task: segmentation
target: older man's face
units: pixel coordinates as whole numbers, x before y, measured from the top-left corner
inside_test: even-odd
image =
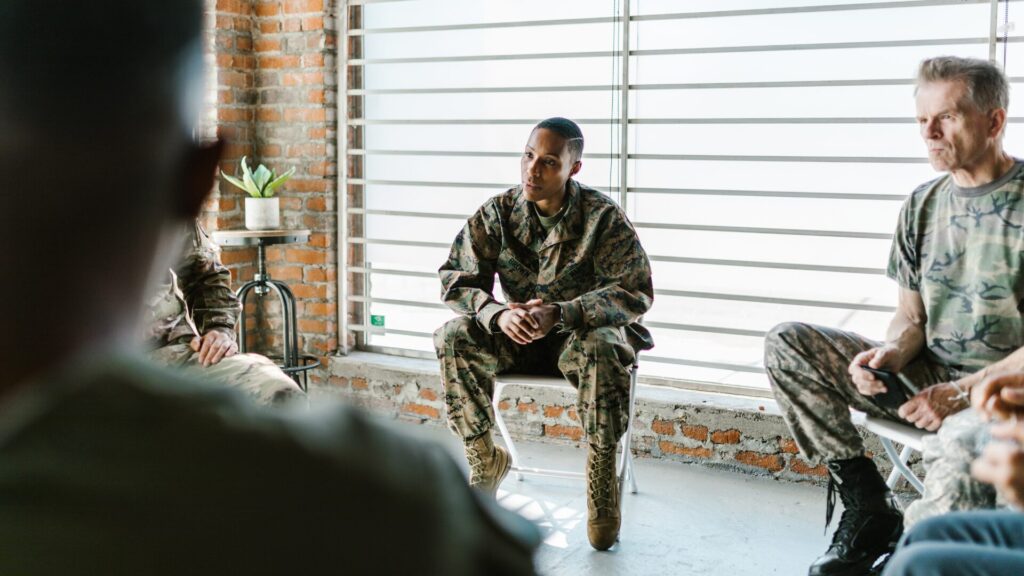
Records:
[[[927,147],[929,160],[934,170],[947,172],[961,170],[970,170],[982,162],[986,152],[993,146],[999,135],[993,133],[993,119],[990,111],[981,111],[969,100],[966,86],[961,81],[940,81],[921,84],[918,88],[916,98],[917,119],[922,137]]]

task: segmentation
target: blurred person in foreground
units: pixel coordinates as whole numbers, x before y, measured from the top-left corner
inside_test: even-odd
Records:
[[[902,206],[891,248],[887,275],[899,284],[898,305],[882,343],[849,331],[795,322],[781,324],[770,331],[765,340],[765,367],[777,401],[793,437],[808,460],[825,462],[829,475],[826,525],[830,521],[837,492],[844,509],[830,547],[808,568],[811,576],[852,576],[868,573],[875,561],[892,550],[903,531],[903,514],[874,463],[865,454],[863,440],[852,422],[850,409],[933,432],[945,427],[969,406],[968,391],[987,376],[1024,368],[1024,237],[1024,164],[1002,149],[1009,101],[1009,85],[1001,69],[989,61],[952,57],[935,57],[920,63],[915,90],[917,122],[932,168],[945,174],[916,188]],[[947,474],[933,491],[961,491],[971,456],[962,459],[962,473]],[[903,374],[907,380],[892,391],[864,367]],[[885,404],[886,392],[902,392],[906,399]],[[944,500],[936,495],[929,498],[933,515]]]
[[[615,450],[629,422],[630,371],[638,352],[654,346],[650,334],[638,321],[654,302],[650,263],[625,212],[607,196],[573,179],[582,167],[583,135],[576,123],[557,116],[538,123],[531,132],[521,157],[521,184],[487,201],[471,216],[454,241],[447,261],[439,268],[443,301],[459,315],[434,332],[434,341],[441,368],[449,427],[464,441],[471,485],[493,494],[512,466],[508,452],[492,443],[494,375],[508,371],[564,376],[578,391],[577,410],[588,442],[587,471],[588,539],[595,549],[606,550],[616,543],[621,521],[619,485],[615,471]],[[498,302],[493,294],[495,278],[499,278],[506,302]]]
[[[0,262],[8,275],[0,287],[4,316],[0,346],[0,574],[532,574],[532,552],[539,538],[533,525],[479,497],[466,486],[454,461],[439,447],[397,435],[353,411],[341,409],[292,415],[261,410],[236,391],[154,366],[135,350],[148,277],[166,272],[175,255],[162,240],[193,220],[211,186],[222,145],[197,146],[190,136],[203,99],[202,6],[201,0],[104,0],[64,3],[10,0],[0,3],[0,164],[6,183],[0,190]]]
[[[907,533],[884,571],[885,576],[991,576],[1024,574],[1024,499],[1024,374],[1015,373],[989,378],[972,390],[972,406],[987,418],[996,422],[991,431],[992,438],[972,466],[972,474],[981,481],[991,484],[1014,509],[1009,511],[956,512],[922,521]]]

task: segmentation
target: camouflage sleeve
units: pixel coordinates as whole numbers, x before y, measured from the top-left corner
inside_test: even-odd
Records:
[[[501,246],[500,221],[496,213],[496,206],[489,202],[482,207],[471,217],[453,242],[448,259],[438,270],[442,287],[441,296],[443,302],[456,312],[463,315],[475,316],[482,328],[491,333],[497,330],[494,324],[497,314],[508,307],[494,300],[493,291],[497,259]]]
[[[585,327],[623,326],[633,323],[650,308],[653,302],[653,287],[649,260],[632,226],[620,209],[609,212],[605,222],[599,223],[600,229],[607,230],[600,239],[593,258],[595,274],[599,287],[570,301],[556,303],[561,310],[563,331],[573,330]]]
[[[179,280],[179,286],[192,313],[196,326],[202,334],[217,330],[234,337],[239,308],[239,302],[230,286],[231,277],[228,269],[221,264],[219,257],[219,249],[196,221],[190,249],[175,270]]]
[[[917,241],[916,211],[913,206],[916,195],[912,194],[904,203],[901,209],[896,230],[893,237],[888,266],[886,275],[898,283],[903,288],[915,291],[920,291],[920,277]]]

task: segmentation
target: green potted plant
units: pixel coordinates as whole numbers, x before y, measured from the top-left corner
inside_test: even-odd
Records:
[[[240,162],[241,179],[222,173],[225,180],[249,194],[245,201],[245,225],[247,229],[256,230],[276,229],[280,227],[280,207],[279,198],[274,196],[275,190],[290,178],[296,172],[294,167],[279,176],[262,164],[254,171],[250,169],[247,163],[247,158],[243,156]]]

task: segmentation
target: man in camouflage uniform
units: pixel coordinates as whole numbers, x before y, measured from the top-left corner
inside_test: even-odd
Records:
[[[254,354],[238,354],[235,329],[240,304],[230,286],[230,273],[219,261],[218,248],[196,221],[182,236],[182,255],[175,268],[169,271],[167,281],[156,290],[148,303],[147,338],[152,358],[163,365],[186,368],[196,371],[202,377],[220,381],[245,392],[263,404],[283,403],[305,395],[296,383],[267,358]]]
[[[443,301],[461,315],[435,331],[434,339],[446,394],[447,417],[452,430],[464,440],[471,469],[470,484],[494,493],[511,466],[509,455],[491,441],[493,382],[497,373],[515,371],[564,375],[578,390],[578,411],[588,440],[588,535],[592,546],[603,551],[615,543],[620,523],[619,496],[614,464],[616,444],[628,426],[630,371],[638,351],[653,347],[650,335],[637,321],[653,302],[650,262],[623,210],[604,195],[571,179],[580,169],[584,137],[575,123],[561,117],[543,121],[533,129],[521,160],[521,184],[487,201],[469,220],[455,240],[447,262],[439,269]],[[496,302],[492,292],[497,274],[507,303]]]
[[[924,61],[919,68],[916,93],[917,117],[933,168],[948,174],[918,187],[903,205],[892,246],[888,275],[900,284],[899,305],[882,344],[841,330],[796,323],[779,325],[768,334],[765,344],[765,366],[777,400],[792,433],[806,457],[827,462],[831,490],[836,487],[846,508],[829,550],[810,567],[811,575],[864,574],[876,559],[888,551],[902,532],[901,514],[874,464],[865,456],[863,442],[850,420],[849,408],[935,432],[946,417],[967,407],[967,391],[989,374],[1024,368],[1024,277],[1020,255],[1024,245],[1024,166],[1002,150],[1002,138],[1007,116],[1008,84],[1000,69],[987,61],[942,57]],[[897,408],[882,407],[872,396],[884,392],[886,387],[860,365],[902,373],[913,384],[905,389],[910,400]]]

